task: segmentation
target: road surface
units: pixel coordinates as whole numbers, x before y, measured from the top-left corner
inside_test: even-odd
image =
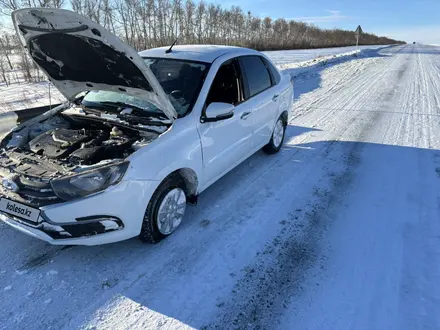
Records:
[[[358,58],[347,58],[332,66],[319,66],[295,78],[295,102],[287,132],[286,144],[280,153],[273,156],[257,153],[202,194],[197,207],[190,207],[182,227],[170,238],[155,246],[145,245],[135,239],[115,244],[97,247],[55,247],[26,236],[0,223],[1,248],[0,253],[0,329],[184,329],[188,328],[209,329],[440,329],[440,129],[440,48],[417,45],[408,45],[368,51]]]

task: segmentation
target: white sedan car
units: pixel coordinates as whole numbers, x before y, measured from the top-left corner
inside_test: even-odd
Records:
[[[160,48],[137,52],[97,24],[71,11],[48,9],[24,9],[13,12],[13,21],[20,40],[34,60],[69,102],[16,126],[0,143],[0,219],[20,231],[54,244],[65,245],[94,245],[119,241],[138,236],[144,241],[155,243],[170,235],[183,222],[186,203],[195,203],[199,194],[229,171],[260,149],[272,155],[281,149],[293,99],[293,89],[290,77],[281,75],[267,57],[256,51],[242,48],[218,46],[180,46]]]

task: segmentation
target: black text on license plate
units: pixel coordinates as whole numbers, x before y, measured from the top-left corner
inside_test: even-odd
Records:
[[[40,210],[14,201],[9,200],[5,198],[0,198],[0,211],[4,212],[17,217],[37,223],[40,214]]]

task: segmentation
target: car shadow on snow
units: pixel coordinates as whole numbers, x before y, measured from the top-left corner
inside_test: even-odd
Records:
[[[287,144],[279,154],[268,156],[259,151],[202,193],[197,207],[190,207],[181,228],[169,238],[156,245],[146,245],[135,239],[113,244],[93,247],[76,247],[65,249],[54,247],[5,227],[0,227],[3,240],[2,258],[11,269],[1,268],[0,280],[7,284],[11,283],[13,290],[5,292],[0,308],[7,314],[15,313],[14,306],[34,312],[20,322],[23,328],[27,326],[39,327],[44,318],[44,326],[75,328],[95,317],[95,313],[109,304],[121,301],[136,309],[122,316],[128,319],[132,313],[150,313],[156,322],[159,317],[170,318],[190,326],[199,327],[212,316],[214,323],[230,319],[230,313],[238,312],[250,292],[265,294],[265,290],[281,290],[280,295],[299,295],[289,283],[296,286],[303,280],[305,272],[317,262],[320,251],[319,242],[311,240],[305,246],[310,249],[310,259],[303,260],[300,266],[283,259],[286,264],[281,268],[276,264],[281,251],[276,246],[283,246],[282,242],[296,239],[289,231],[278,237],[282,225],[295,228],[295,218],[285,214],[278,214],[278,207],[291,207],[291,212],[302,208],[301,218],[317,209],[325,208],[327,202],[319,199],[310,205],[312,186],[300,187],[294,184],[309,182],[298,178],[298,174],[314,160],[313,164],[327,163],[334,154],[350,156],[354,149],[361,155],[359,162],[375,159],[385,159],[381,163],[381,173],[371,174],[379,192],[382,187],[380,180],[386,174],[388,184],[396,182],[404,191],[406,187],[400,169],[406,163],[410,172],[417,159],[433,165],[432,171],[422,174],[432,180],[440,180],[440,151],[378,144],[341,141],[321,141],[305,144]],[[267,280],[284,279],[278,286],[264,281],[266,268],[257,267],[263,251],[274,244],[274,236],[279,238],[266,267],[272,271]],[[289,126],[287,139],[313,131],[309,128]],[[336,200],[331,191],[323,196],[335,203],[346,194],[338,188]],[[245,280],[251,270],[262,278],[258,283]],[[39,293],[31,299],[25,299],[26,294],[34,290]],[[390,213],[378,214],[374,216],[387,221]],[[337,221],[336,216],[325,216],[323,221]],[[28,272],[22,275],[15,274],[20,267]],[[279,192],[289,186],[291,195]],[[6,303],[9,299],[22,300],[11,305]],[[269,219],[263,214],[267,208],[271,208]],[[16,258],[15,264],[8,264],[7,258]],[[408,184],[414,189],[416,182],[408,180]],[[331,161],[344,163],[343,157]],[[267,296],[269,300],[276,296],[271,293]],[[50,308],[43,302],[51,300]],[[411,198],[418,198],[416,190]],[[45,253],[51,256],[37,258]],[[121,317],[118,313],[108,317]],[[284,281],[287,275],[292,281]],[[17,322],[9,326],[19,327]],[[349,183],[343,189],[350,189]]]

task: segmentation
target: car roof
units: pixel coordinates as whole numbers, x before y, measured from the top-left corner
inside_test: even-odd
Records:
[[[166,58],[197,61],[211,63],[213,62],[219,57],[226,54],[233,53],[237,55],[250,55],[261,54],[254,50],[240,47],[216,45],[175,45],[170,53],[165,53],[169,46],[145,50],[138,53],[142,57],[153,57]]]

